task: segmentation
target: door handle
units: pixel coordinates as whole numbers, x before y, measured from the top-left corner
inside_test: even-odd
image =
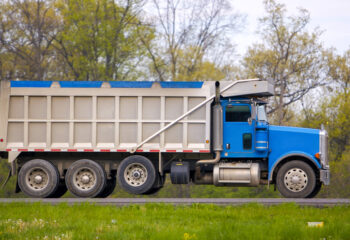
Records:
[[[226,149],[230,149],[230,144],[228,144],[230,143],[226,144]]]

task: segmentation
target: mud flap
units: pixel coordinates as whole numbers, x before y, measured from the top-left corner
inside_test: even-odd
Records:
[[[18,183],[18,177],[16,180],[16,184],[15,193],[17,193],[21,192],[21,188],[20,190]]]
[[[5,189],[4,188],[8,182],[11,176],[12,176],[11,172],[12,174],[12,170],[13,169],[9,168],[9,172],[7,177],[3,184],[2,183],[1,189]]]

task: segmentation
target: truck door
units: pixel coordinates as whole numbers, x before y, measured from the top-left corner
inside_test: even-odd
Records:
[[[224,115],[223,132],[224,130],[223,137],[224,149],[222,157],[250,157],[254,156],[255,148],[255,138],[254,134],[255,128],[255,119],[252,118],[251,109],[251,104],[247,103],[240,103],[226,102],[226,104],[223,104]]]

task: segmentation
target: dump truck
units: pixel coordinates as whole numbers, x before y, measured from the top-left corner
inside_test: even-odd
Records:
[[[282,195],[289,198],[307,198],[315,196],[320,190],[322,185],[329,185],[329,168],[326,130],[311,129],[270,125],[266,116],[266,99],[274,94],[273,84],[265,80],[248,79],[232,81],[176,82],[118,81],[2,81],[0,92],[0,152],[2,157],[8,159],[11,169],[9,176],[17,176],[16,192],[22,192],[31,197],[45,198],[62,196],[68,190],[77,197],[106,197],[112,193],[117,183],[126,191],[133,194],[154,194],[162,188],[168,173],[173,184],[211,184],[216,186],[249,187],[274,184]]]

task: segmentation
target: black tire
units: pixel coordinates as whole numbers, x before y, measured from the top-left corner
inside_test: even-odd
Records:
[[[312,198],[316,196],[320,191],[322,187],[322,183],[319,181],[317,181],[316,185],[312,193],[306,197],[308,198]]]
[[[155,182],[151,189],[144,193],[142,194],[145,195],[153,195],[160,191],[163,188],[165,180],[165,175],[161,176],[160,175],[159,173],[155,175],[157,176],[157,177]]]
[[[309,196],[314,191],[316,184],[316,178],[315,173],[311,166],[304,162],[299,160],[295,160],[286,163],[279,169],[277,174],[276,181],[277,188],[282,195],[287,198],[305,198]],[[293,180],[297,182],[293,184]]]
[[[156,180],[156,172],[154,166],[150,160],[143,156],[138,155],[134,155],[126,158],[121,162],[118,168],[117,175],[118,184],[126,191],[133,194],[141,194],[145,193],[150,190],[153,186]],[[134,176],[137,172],[140,176]]]
[[[100,198],[104,198],[108,197],[111,193],[112,194],[116,186],[116,177],[112,177],[111,179],[107,180],[106,186],[102,192],[97,196],[95,197]]]
[[[58,187],[54,193],[49,196],[49,198],[59,198],[63,196],[68,190],[67,188],[64,180],[61,180],[58,186]]]
[[[47,198],[55,192],[58,187],[59,183],[59,173],[57,169],[53,164],[48,161],[40,159],[35,159],[29,161],[22,166],[19,172],[18,177],[18,183],[19,187],[22,191],[22,192],[31,197],[38,198]]]
[[[75,162],[68,168],[65,178],[66,185],[69,191],[74,195],[78,197],[86,198],[90,198],[97,197],[104,189],[106,185],[106,174],[103,168],[97,163],[91,160],[86,159],[82,159]]]
[[[148,191],[145,193],[142,194],[144,195],[153,195],[159,192],[162,188],[163,187],[159,187],[155,188],[152,188]]]

